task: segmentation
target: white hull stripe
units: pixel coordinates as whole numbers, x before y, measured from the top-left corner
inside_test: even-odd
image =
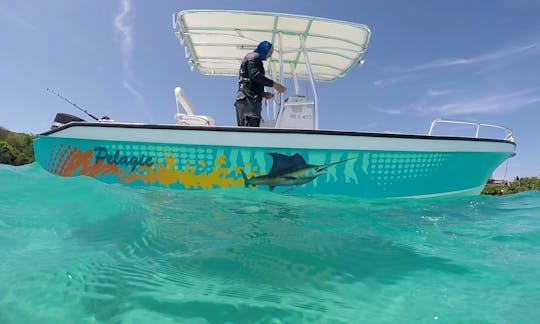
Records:
[[[375,150],[394,151],[401,151],[458,152],[505,152],[514,153],[516,144],[506,141],[501,141],[455,138],[442,138],[421,136],[415,137],[407,137],[399,134],[394,136],[386,134],[378,136],[369,134],[358,136],[343,134],[288,132],[248,132],[228,130],[216,131],[200,129],[176,128],[114,127],[69,125],[56,131],[46,133],[42,136],[50,137],[97,140],[173,144],[248,147],[286,148],[307,149]]]

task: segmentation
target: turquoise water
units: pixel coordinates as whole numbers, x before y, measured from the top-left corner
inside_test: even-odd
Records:
[[[86,177],[62,178],[48,174],[36,165],[13,167],[0,165],[0,323],[110,323],[300,323],[304,322],[337,323],[379,322],[392,323],[470,322],[475,323],[538,323],[540,313],[540,192],[529,192],[501,197],[484,196],[454,199],[360,201],[341,197],[298,196],[245,189],[193,192],[108,185]]]

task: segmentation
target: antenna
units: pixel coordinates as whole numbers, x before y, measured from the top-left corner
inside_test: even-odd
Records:
[[[47,91],[57,96],[73,106],[79,110],[83,112],[92,118],[97,121],[99,121],[99,119],[90,113],[80,107],[76,104],[72,102],[57,92],[49,88],[46,88],[46,92]]]

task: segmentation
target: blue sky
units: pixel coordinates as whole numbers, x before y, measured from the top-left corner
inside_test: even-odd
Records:
[[[97,116],[107,115],[120,122],[172,123],[175,110],[174,87],[182,86],[197,113],[213,116],[218,125],[235,125],[235,116],[233,104],[237,86],[236,77],[205,77],[189,69],[184,56],[184,50],[174,36],[172,25],[172,13],[187,9],[221,9],[267,11],[316,16],[365,24],[372,30],[371,40],[365,56],[366,63],[335,82],[319,84],[320,128],[333,129],[426,133],[432,120],[439,117],[479,121],[504,125],[514,130],[518,155],[508,163],[507,177],[540,175],[540,153],[537,142],[540,138],[540,0],[480,1],[461,0],[453,1],[298,1],[205,1],[201,0],[173,1],[98,0],[94,1],[40,1],[0,0],[0,125],[17,132],[39,133],[48,129],[56,112],[65,112],[87,118],[73,107],[46,91],[50,87]],[[506,174],[504,164],[494,175],[500,179]]]

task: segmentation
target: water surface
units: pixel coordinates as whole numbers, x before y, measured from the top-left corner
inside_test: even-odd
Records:
[[[34,164],[20,167],[0,166],[0,323],[116,322],[197,323],[407,322],[536,323],[540,313],[540,192],[534,191],[501,197],[485,196],[445,199],[409,200],[360,200],[344,197],[301,196],[241,188],[211,191],[180,191],[156,188],[138,188],[104,184],[88,177],[63,178],[49,174]]]

